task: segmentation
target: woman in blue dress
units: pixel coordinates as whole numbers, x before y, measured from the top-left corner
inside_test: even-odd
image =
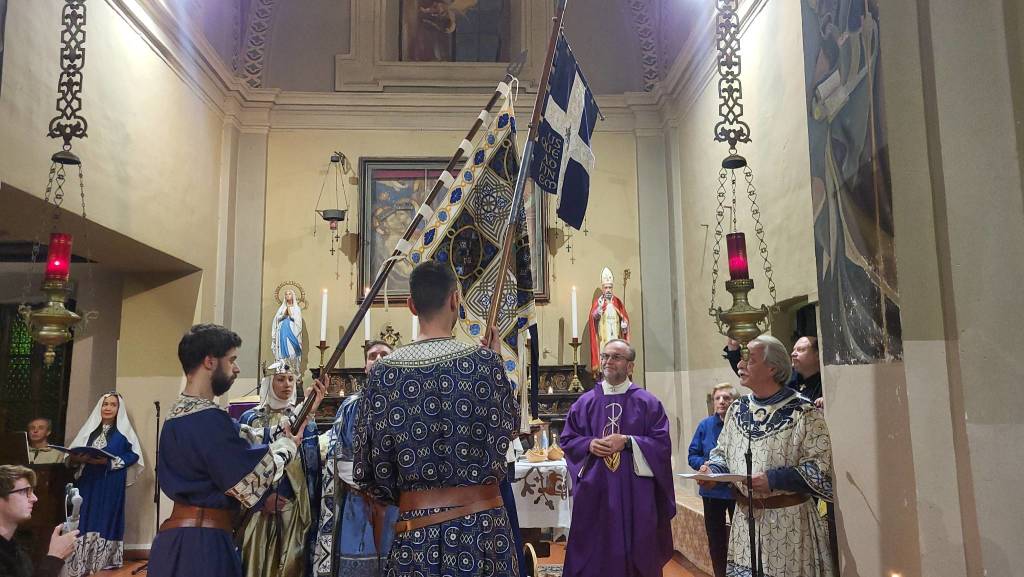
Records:
[[[97,456],[71,455],[72,463],[79,467],[77,485],[83,499],[80,515],[79,529],[80,533],[74,552],[67,562],[67,574],[72,577],[87,575],[105,569],[122,567],[123,561],[123,541],[125,525],[124,511],[126,487],[134,482],[143,466],[140,443],[128,417],[122,396],[114,391],[103,395],[70,447],[93,447],[113,456]]]

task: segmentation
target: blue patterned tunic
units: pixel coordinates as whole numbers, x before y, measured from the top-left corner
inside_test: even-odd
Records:
[[[518,422],[519,409],[499,356],[489,350],[449,338],[420,341],[398,349],[375,364],[358,407],[353,478],[380,501],[397,504],[402,491],[498,483],[506,476],[506,453]],[[426,577],[517,576],[518,563],[506,509],[500,507],[396,535],[384,575]],[[436,513],[437,509],[402,513],[403,520]]]

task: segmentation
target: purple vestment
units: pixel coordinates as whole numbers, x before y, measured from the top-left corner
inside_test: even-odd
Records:
[[[573,513],[563,573],[567,577],[586,577],[599,575],[661,577],[663,567],[671,558],[673,550],[670,520],[676,514],[671,464],[671,443],[667,416],[661,403],[651,394],[632,383],[623,395],[605,395],[600,383],[578,399],[570,409],[559,443],[565,451],[573,487]],[[611,472],[604,460],[589,453],[590,441],[607,435],[609,423],[617,423],[620,434],[633,436],[633,451],[622,451],[618,470]],[[654,476],[641,478],[634,470],[633,454],[641,451]]]

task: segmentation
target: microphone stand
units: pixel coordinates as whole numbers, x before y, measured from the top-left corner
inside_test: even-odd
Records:
[[[155,529],[154,537],[159,532],[160,520],[160,489],[158,473],[159,461],[160,425],[160,413],[161,409],[159,401],[154,401],[156,416],[156,439],[155,452],[154,475],[154,501],[156,510]],[[148,572],[148,561],[131,572],[131,575],[136,575],[144,571]]]
[[[748,490],[747,499],[747,517],[749,544],[750,551],[751,573],[752,577],[762,577],[761,567],[759,561],[759,552],[756,545],[754,511],[753,500],[752,473],[752,453],[751,442],[753,431],[753,413],[748,413],[750,420],[748,431],[748,444],[745,454],[747,485]]]

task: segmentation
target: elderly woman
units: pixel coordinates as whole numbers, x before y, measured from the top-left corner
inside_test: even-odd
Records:
[[[703,499],[705,525],[709,546],[709,550],[715,577],[725,577],[729,535],[729,527],[726,520],[734,514],[735,502],[731,488],[727,485],[723,484],[713,487],[700,487],[700,495]],[[707,462],[724,426],[724,418],[726,413],[736,396],[735,388],[729,383],[722,383],[715,386],[712,391],[714,413],[700,421],[688,449],[688,462],[692,469],[698,470]]]
[[[123,397],[115,392],[108,392],[101,397],[91,415],[70,446],[72,451],[70,460],[80,467],[77,484],[83,498],[79,525],[80,535],[74,552],[66,563],[67,574],[74,577],[90,574],[105,569],[122,567],[123,561],[123,540],[125,525],[124,515],[126,486],[134,482],[143,466],[141,444],[129,420]],[[81,447],[98,449],[87,454],[74,450]]]
[[[752,481],[755,527],[764,575],[800,575],[804,577],[831,577],[835,575],[826,523],[818,514],[812,497],[832,501],[832,465],[830,437],[821,411],[805,398],[784,385],[790,379],[792,368],[789,354],[781,342],[771,336],[761,335],[748,344],[749,358],[739,363],[740,383],[754,391],[731,405],[725,416],[723,429],[707,463],[699,467],[702,472],[747,473],[744,455],[749,446],[752,454]],[[748,486],[738,483],[737,511],[733,520],[729,545],[727,574],[750,575],[752,566],[748,525]],[[714,484],[702,482],[702,487],[710,488]]]

